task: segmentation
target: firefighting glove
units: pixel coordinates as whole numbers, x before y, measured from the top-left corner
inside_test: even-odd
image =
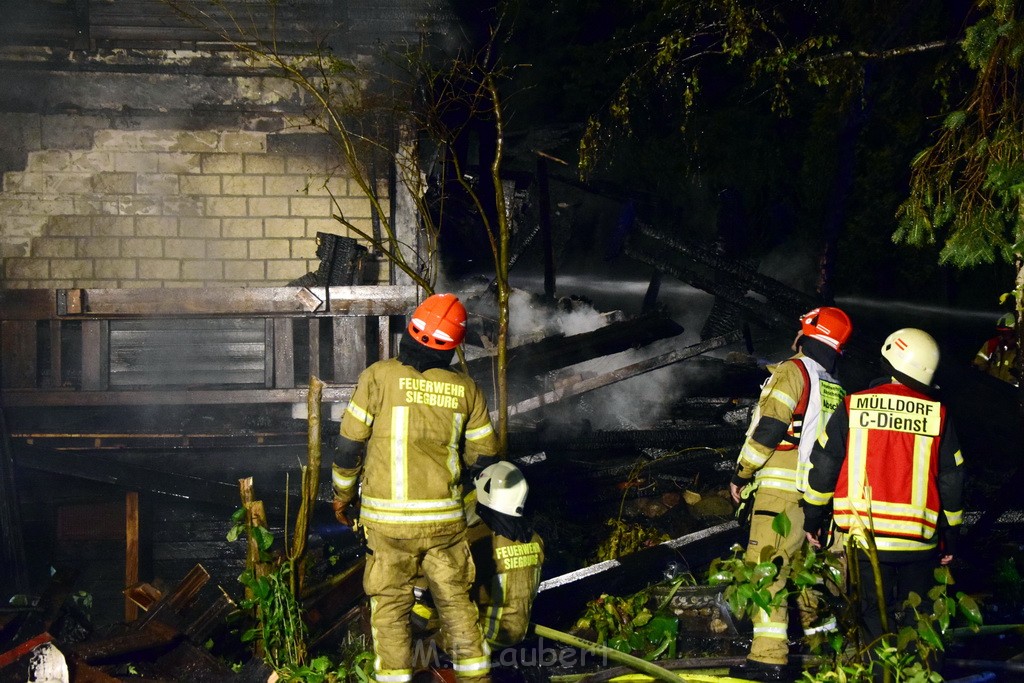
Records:
[[[750,484],[748,479],[747,484],[741,485],[740,494],[740,500],[735,513],[735,517],[738,523],[742,526],[749,524],[753,511],[756,491],[758,487],[757,483]]]
[[[346,510],[349,503],[338,498],[334,498],[332,502],[333,511],[338,522],[344,526],[351,527],[354,523],[346,516]]]
[[[804,519],[803,530],[818,539],[822,549],[827,549],[831,544],[834,537],[831,510],[831,505],[813,505],[801,500],[800,505],[804,512]]]

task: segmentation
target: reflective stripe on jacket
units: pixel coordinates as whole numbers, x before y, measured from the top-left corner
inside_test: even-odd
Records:
[[[945,407],[924,394],[898,383],[889,383],[847,396],[844,410],[835,416],[812,456],[812,467],[804,503],[821,506],[833,499],[835,524],[861,540],[872,531],[878,551],[918,551],[933,549],[937,543],[936,529],[941,522],[955,527],[962,523],[962,457],[952,428],[948,425]]]
[[[823,430],[828,418],[841,402],[843,390],[818,362],[799,353],[785,361],[768,369],[773,373],[765,381],[738,459],[739,475],[745,478],[754,477],[760,487],[798,494],[806,487],[806,473],[810,450],[818,434]],[[756,437],[758,424],[762,418],[770,418],[788,426],[779,443],[760,443]]]
[[[532,606],[539,587],[544,556],[544,545],[540,536],[535,532],[529,542],[523,543],[492,533],[489,538],[481,541],[481,551],[486,547],[490,552],[490,557],[481,557],[482,553],[474,546],[474,559],[477,564],[478,580],[484,580],[478,588],[477,600],[480,610],[482,627],[485,639],[491,644],[501,647],[511,646],[524,639],[529,625]],[[486,580],[491,569],[490,582]]]
[[[499,446],[489,419],[485,398],[471,378],[448,369],[429,369],[423,374],[393,358],[375,363],[363,371],[342,420],[341,435],[353,441],[368,442],[363,467],[335,472],[335,487],[342,498],[353,495],[357,478],[361,480],[361,522],[398,538],[413,538],[457,531],[465,527],[460,480],[462,460],[472,466],[479,457],[495,455]],[[352,489],[338,491],[338,483],[351,485]]]

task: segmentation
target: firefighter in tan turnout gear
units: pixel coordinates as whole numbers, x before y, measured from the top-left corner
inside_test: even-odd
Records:
[[[510,647],[521,642],[527,635],[533,603],[539,588],[544,557],[544,543],[524,512],[529,486],[521,471],[511,462],[503,461],[489,466],[475,476],[475,502],[471,508],[467,506],[467,515],[472,521],[468,532],[477,578],[471,590],[471,597],[478,606],[480,622],[486,641],[496,648]],[[420,590],[414,610],[414,622],[420,631],[430,634],[435,611],[429,591]]]
[[[476,476],[477,513],[490,533],[472,548],[480,580],[474,587],[474,598],[479,607],[481,624],[487,641],[498,648],[518,644],[525,636],[529,625],[531,609],[539,587],[544,556],[544,543],[523,514],[529,487],[521,471],[512,463],[505,461],[487,467]]]
[[[347,507],[359,492],[359,521],[366,533],[367,553],[363,587],[370,600],[375,679],[381,683],[403,683],[413,678],[410,615],[414,601],[413,585],[417,575],[425,577],[437,607],[457,678],[478,681],[489,676],[489,652],[468,593],[476,575],[467,540],[460,479],[462,465],[482,467],[497,461],[498,441],[490,423],[485,398],[472,379],[449,368],[455,350],[465,336],[466,310],[453,294],[438,294],[428,297],[413,314],[401,341],[398,358],[375,362],[361,374],[342,421],[340,443],[333,467],[334,511],[340,523],[348,524]]]
[[[817,546],[820,529],[828,523],[830,502],[837,527],[846,531],[858,550],[861,617],[867,643],[874,643],[884,632],[898,633],[897,614],[912,591],[924,599],[935,584],[934,568],[952,562],[963,517],[964,463],[956,433],[945,407],[933,397],[932,377],[939,361],[939,347],[929,334],[913,327],[894,331],[883,344],[881,353],[886,374],[869,388],[849,395],[812,451],[809,484],[804,496],[806,514],[804,524],[810,542]],[[876,591],[874,572],[866,552],[869,534],[875,543],[882,587]],[[877,595],[883,593],[887,609],[885,629]]]
[[[839,308],[819,307],[800,317],[801,327],[792,347],[796,355],[770,368],[771,374],[764,384],[738,459],[737,470],[730,484],[730,491],[734,501],[744,507],[750,506],[750,531],[745,557],[746,561],[788,563],[804,544],[803,515],[800,503],[805,488],[810,450],[831,414],[842,402],[844,391],[834,376],[838,358],[852,331],[849,317]],[[752,644],[745,663],[733,669],[733,676],[758,680],[781,680],[784,676],[789,652],[787,607],[784,603],[768,612],[762,610],[754,619]],[[834,621],[815,625],[812,606],[804,604],[801,610],[805,636],[835,628]],[[790,534],[780,539],[773,527],[773,520],[783,512],[791,522]],[[785,580],[778,580],[770,587],[773,594],[785,589]],[[774,548],[774,556],[762,558],[762,549]]]

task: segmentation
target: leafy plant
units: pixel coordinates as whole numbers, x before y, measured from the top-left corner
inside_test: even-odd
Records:
[[[267,663],[280,673],[290,666],[301,665],[306,661],[306,644],[307,628],[303,620],[302,609],[292,590],[291,573],[295,570],[292,562],[286,561],[279,564],[276,569],[266,574],[261,574],[250,567],[239,576],[239,580],[247,589],[247,597],[239,602],[240,607],[253,615],[256,623],[242,634],[242,642],[250,643],[257,640],[261,643]],[[259,537],[260,551],[265,553],[274,539],[266,529]]]
[[[815,669],[803,672],[804,680],[820,683],[856,683],[883,678],[890,681],[921,683],[942,681],[942,677],[931,668],[939,653],[945,649],[944,637],[957,617],[963,618],[971,630],[977,631],[983,621],[975,600],[961,591],[950,596],[949,587],[955,583],[947,567],[939,567],[934,574],[936,584],[927,594],[928,603],[914,592],[904,604],[912,623],[903,624],[894,638],[884,637],[875,643],[860,644],[857,612],[849,602],[840,611],[834,608],[835,601],[815,601],[824,616],[832,613],[838,628],[827,633],[828,654]],[[833,595],[849,594],[855,604],[860,588],[859,574],[853,570],[849,578],[850,590],[842,590],[846,582],[841,554],[828,551],[816,551],[808,545],[786,565],[775,560],[775,547],[763,548],[757,562],[745,560],[744,547],[737,544],[731,548],[731,556],[714,560],[708,571],[708,585],[723,587],[723,595],[734,614],[750,617],[786,603],[791,595],[825,588]],[[844,554],[850,556],[863,551],[877,564],[877,554],[869,526],[865,531],[868,543],[848,537]],[[790,521],[781,513],[773,522],[773,529],[781,538],[790,531]],[[782,590],[771,591],[780,579],[786,582]],[[883,604],[879,607],[884,614],[887,607]]]
[[[597,642],[624,653],[635,654],[649,661],[661,658],[675,658],[678,633],[678,618],[666,609],[678,587],[688,582],[688,575],[681,575],[670,582],[668,595],[652,608],[654,587],[627,597],[620,597],[604,594],[588,603],[584,614],[576,621],[575,629],[592,630],[597,633]]]
[[[605,540],[600,543],[596,552],[596,562],[604,561],[617,558],[669,540],[669,535],[643,525],[627,523],[619,519],[608,519],[605,525],[612,528]]]

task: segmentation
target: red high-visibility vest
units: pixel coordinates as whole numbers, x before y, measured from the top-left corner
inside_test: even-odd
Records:
[[[848,451],[837,482],[834,500],[834,515],[837,526],[857,535],[858,531],[872,530],[879,550],[911,551],[932,549],[937,544],[936,529],[941,507],[937,481],[939,453],[946,411],[940,403],[904,385],[887,384],[847,396],[844,403],[849,417]]]

